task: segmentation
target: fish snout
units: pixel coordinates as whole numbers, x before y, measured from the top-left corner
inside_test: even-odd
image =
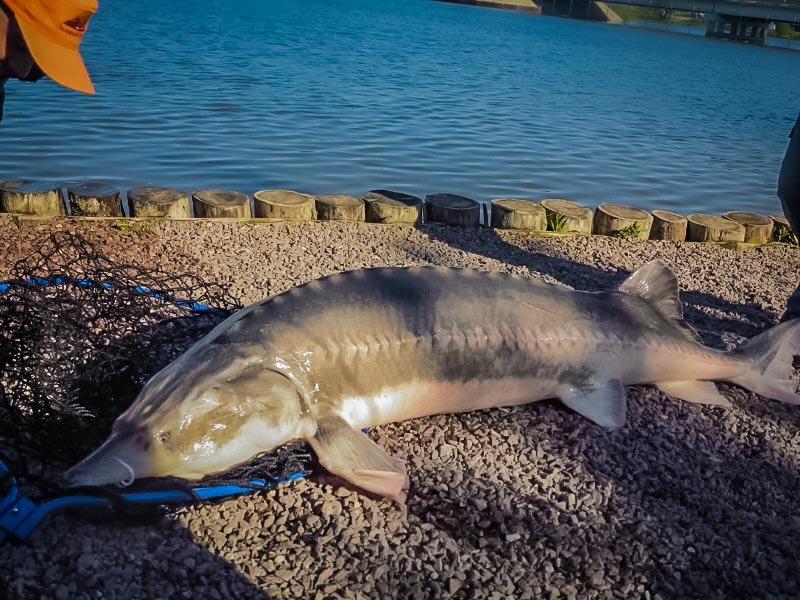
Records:
[[[124,487],[131,484],[136,479],[150,476],[152,472],[151,458],[145,436],[142,431],[126,434],[114,433],[98,448],[77,464],[65,472],[60,483],[65,487],[94,486],[99,486],[111,484],[118,484]]]

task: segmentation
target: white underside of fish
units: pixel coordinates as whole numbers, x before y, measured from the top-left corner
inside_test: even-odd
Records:
[[[364,428],[437,414],[465,412],[481,409],[524,404],[552,396],[558,382],[548,382],[533,378],[514,378],[485,381],[449,382],[429,381],[408,383],[397,387],[389,387],[367,396],[353,396],[342,398],[337,413],[353,427]]]

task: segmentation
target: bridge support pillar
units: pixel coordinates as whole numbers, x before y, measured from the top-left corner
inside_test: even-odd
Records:
[[[716,14],[707,14],[707,25],[706,36],[762,45],[766,44],[766,38],[769,21],[762,19],[732,15]]]

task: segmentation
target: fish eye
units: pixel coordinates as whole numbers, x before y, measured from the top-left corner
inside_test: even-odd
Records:
[[[161,431],[156,434],[156,438],[161,444],[165,443],[169,440],[170,436],[170,432],[168,431]]]

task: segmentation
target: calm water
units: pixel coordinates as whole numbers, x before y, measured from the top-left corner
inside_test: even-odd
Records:
[[[681,211],[743,209],[771,212],[780,206],[773,192],[788,132],[800,108],[800,52],[748,46],[681,35],[416,0],[239,0],[222,4],[211,0],[127,2],[103,0],[84,47],[99,93],[94,98],[70,93],[50,83],[9,83],[5,122],[0,126],[0,178],[31,177],[71,182],[98,179],[127,187],[148,183],[192,189],[212,186],[251,192],[268,186],[318,193],[359,193],[379,186],[420,194],[447,191],[485,200],[496,196],[569,197],[589,204],[616,201]]]

